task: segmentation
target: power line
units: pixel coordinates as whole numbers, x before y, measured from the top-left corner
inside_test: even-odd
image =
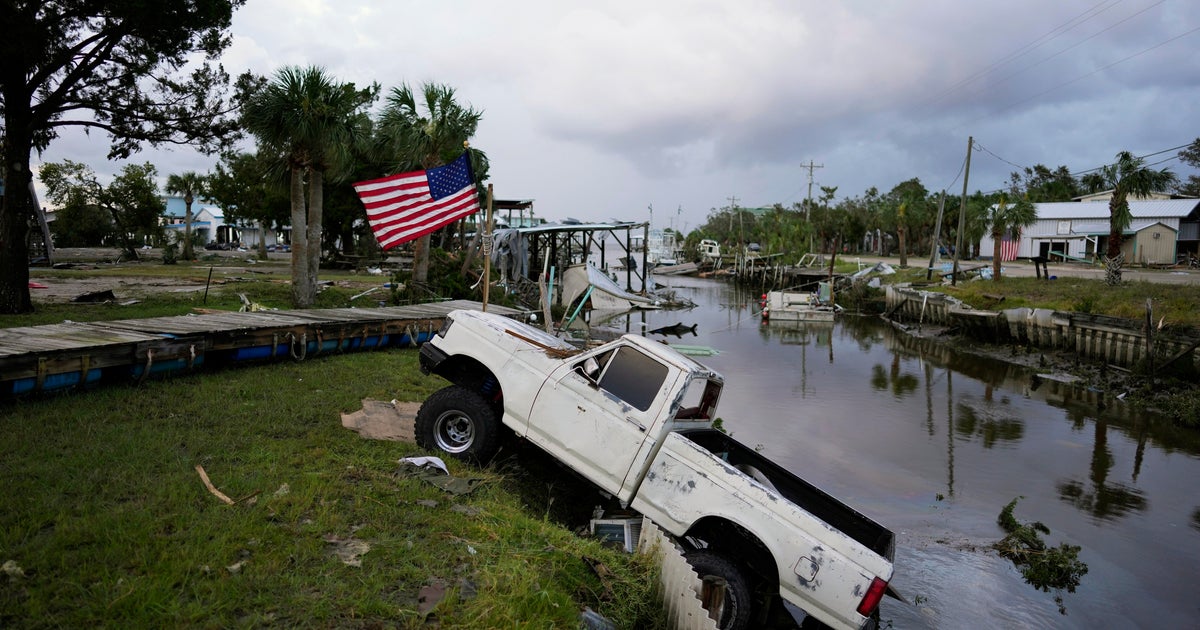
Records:
[[[991,86],[993,89],[1015,77],[1024,73],[1084,44],[1093,39],[1133,19],[1165,2],[1167,0],[1160,0],[1156,3],[1148,6],[1089,36],[1076,43],[1000,78]]]
[[[1097,16],[1122,1],[1116,0],[1112,2],[1105,2],[1095,6],[1077,15],[1030,42],[1020,47],[997,61],[959,81],[944,90],[934,97],[931,102],[937,102],[964,85],[968,84],[1010,61],[1017,59],[1044,45]]]
[[[1141,160],[1172,151],[1177,151],[1191,145],[1193,143],[1187,143],[1178,146],[1135,157]],[[1086,170],[1071,173],[1072,177],[1098,171],[1110,165],[1106,164]],[[1176,156],[1157,163],[1160,163],[1178,158],[1177,154]]]
[[[947,190],[952,188],[962,174],[965,167],[966,161],[965,156],[963,160],[960,164],[960,168],[958,172],[955,177],[949,185],[943,187],[943,190]]]
[[[1019,169],[1025,169],[1025,166],[1014,163],[999,156],[978,142],[976,140],[975,144],[979,149],[987,153],[998,160],[1005,163],[1010,165]]]
[[[1048,89],[1030,96],[991,113],[990,115],[1010,110],[1018,106],[1075,83],[1096,74],[1147,53],[1179,39],[1200,31],[1200,27],[1196,27],[1159,43],[1104,66]]]
[[[1185,144],[1149,153],[1139,156],[1135,156],[1135,158],[1141,160],[1168,152],[1175,151],[1191,146],[1192,143]],[[1070,176],[1075,178],[1088,173],[1099,171],[1110,165],[1107,164],[1081,171],[1070,172]],[[1013,166],[1017,166],[1020,168],[1025,168],[1007,161],[993,153],[975,141],[974,145],[996,158]],[[1179,155],[1175,155],[1150,164],[1144,165],[1150,167],[1174,160],[1179,159]],[[991,190],[981,193],[986,195],[1005,191],[1004,187]]]

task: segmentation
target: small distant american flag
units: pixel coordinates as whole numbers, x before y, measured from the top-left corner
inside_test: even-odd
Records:
[[[467,153],[463,153],[460,157],[448,164],[426,170],[403,173],[380,179],[356,183],[354,187],[366,209],[369,224],[382,248],[386,250],[430,233],[442,227],[479,211],[480,206]]]
[[[1006,233],[1001,239],[1000,250],[1001,262],[1006,262],[1016,260],[1020,241],[1020,230],[1017,229]]]

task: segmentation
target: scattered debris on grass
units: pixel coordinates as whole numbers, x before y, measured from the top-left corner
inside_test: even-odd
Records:
[[[23,578],[27,576],[24,571],[15,560],[6,560],[0,568],[0,572],[1,572],[10,578]]]
[[[111,289],[85,293],[77,296],[70,301],[80,303],[101,303],[115,301],[116,298]]]
[[[436,605],[445,597],[447,585],[445,581],[440,579],[434,579],[431,584],[420,587],[418,595],[418,614],[425,615],[429,614]]]
[[[204,484],[209,491],[220,500],[228,505],[234,505],[238,503],[245,503],[252,504],[256,503],[260,491],[257,490],[246,496],[235,500],[230,498],[215,487],[210,480],[202,465],[197,464],[195,468]]]
[[[209,491],[209,492],[228,505],[232,505],[236,502],[230,498],[215,487],[210,480],[202,465],[197,464],[195,468],[205,486]]]
[[[458,478],[451,476],[444,462],[439,457],[411,457],[399,460],[400,467],[398,474],[404,477],[416,477],[438,487],[447,492],[458,495],[464,495],[472,492],[477,487],[485,481],[481,478]]]
[[[362,563],[361,557],[367,553],[371,548],[370,544],[366,541],[351,537],[343,539],[335,535],[326,535],[323,539],[327,544],[331,545],[330,553],[348,566],[361,567]]]

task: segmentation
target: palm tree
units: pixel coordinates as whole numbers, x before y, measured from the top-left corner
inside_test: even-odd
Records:
[[[997,282],[1001,281],[1001,247],[1003,236],[1010,231],[1019,234],[1021,228],[1028,227],[1037,221],[1037,213],[1035,205],[1029,201],[1027,194],[1018,194],[1013,190],[1014,202],[1010,203],[1007,194],[1002,193],[997,202],[990,207],[986,218],[988,227],[994,245],[993,260],[993,280]]]
[[[243,125],[259,140],[261,152],[277,154],[290,173],[292,284],[293,305],[300,309],[312,306],[315,300],[321,250],[324,181],[327,173],[343,169],[350,158],[351,152],[369,133],[369,122],[364,109],[377,98],[378,85],[359,90],[351,83],[338,83],[320,67],[303,68],[291,66],[282,68],[264,90],[250,97],[243,110]]]
[[[418,106],[414,92],[406,85],[393,88],[387,99],[379,124],[382,150],[391,172],[431,168],[448,163],[460,155],[475,132],[483,113],[456,103],[454,89],[444,85],[427,83],[422,86],[424,114]],[[428,278],[430,235],[426,235],[417,240],[412,278],[415,283],[425,283]],[[478,182],[486,177],[487,166],[486,156],[478,150],[470,149],[472,169]]]
[[[1154,192],[1164,190],[1176,184],[1178,180],[1175,174],[1167,169],[1154,170],[1144,165],[1144,159],[1133,156],[1128,150],[1116,154],[1116,162],[1100,169],[1098,178],[1089,178],[1087,185],[1091,187],[1102,183],[1104,188],[1112,188],[1112,195],[1109,202],[1110,220],[1110,233],[1105,261],[1106,269],[1106,284],[1117,285],[1121,280],[1124,257],[1122,250],[1123,233],[1130,225],[1132,217],[1128,201],[1129,196],[1144,197]]]
[[[171,194],[177,194],[182,196],[185,204],[185,217],[182,256],[184,260],[194,260],[194,255],[192,237],[192,224],[193,220],[192,205],[197,196],[203,195],[206,184],[206,177],[190,170],[183,173],[169,175],[166,185],[166,191]]]

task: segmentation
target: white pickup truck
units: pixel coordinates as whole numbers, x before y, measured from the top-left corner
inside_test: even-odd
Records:
[[[763,622],[780,597],[833,628],[862,628],[871,624],[893,573],[893,533],[711,426],[723,384],[722,376],[661,343],[633,334],[582,352],[563,340],[511,319],[488,313],[461,310],[450,313],[438,334],[420,348],[421,370],[442,376],[453,384],[430,395],[416,416],[417,443],[465,460],[486,461],[494,452],[505,427],[538,446],[624,504],[641,513],[672,534],[699,575],[723,577],[727,584],[721,628],[751,628]]]

